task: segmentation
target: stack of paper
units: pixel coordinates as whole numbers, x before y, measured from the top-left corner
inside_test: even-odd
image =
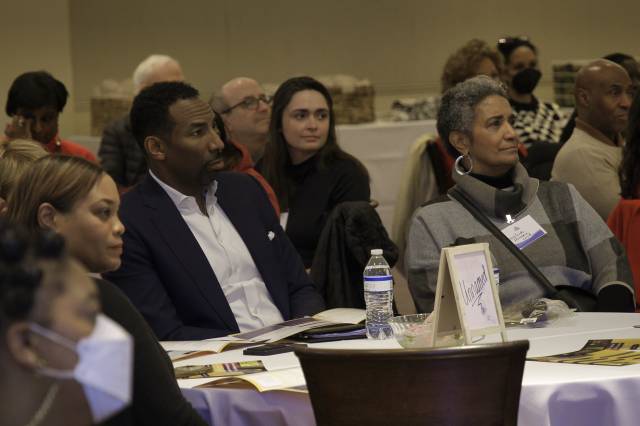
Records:
[[[241,333],[226,337],[199,341],[160,342],[175,364],[179,387],[190,388],[200,386],[236,386],[240,383],[251,385],[261,392],[279,389],[300,389],[305,387],[304,376],[297,357],[291,352],[271,356],[257,357],[246,356],[237,351],[220,353],[224,350],[265,342],[269,343],[284,339],[310,329],[338,324],[357,324],[365,320],[365,311],[360,309],[339,308],[325,311],[313,317],[295,319],[248,332]]]

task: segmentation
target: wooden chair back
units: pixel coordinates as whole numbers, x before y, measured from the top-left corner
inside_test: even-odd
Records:
[[[312,348],[302,348],[296,351],[303,369],[318,426],[359,425],[392,425],[396,426],[423,425],[516,425],[525,358],[529,345],[528,340],[507,343],[421,350],[335,350]]]

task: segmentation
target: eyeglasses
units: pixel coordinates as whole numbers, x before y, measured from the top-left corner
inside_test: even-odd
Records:
[[[264,94],[257,97],[253,96],[246,97],[238,103],[220,112],[223,114],[226,114],[230,112],[234,109],[238,107],[242,107],[243,109],[252,110],[256,110],[259,106],[259,102],[261,101],[267,105],[271,104],[273,98],[270,96]]]

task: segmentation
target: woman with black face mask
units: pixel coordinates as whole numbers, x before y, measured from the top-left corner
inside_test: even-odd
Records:
[[[504,58],[504,79],[508,87],[509,100],[516,117],[514,128],[521,142],[528,147],[534,142],[559,142],[566,119],[556,103],[542,102],[532,95],[542,75],[538,67],[537,48],[525,37],[507,37],[499,40],[497,46]]]

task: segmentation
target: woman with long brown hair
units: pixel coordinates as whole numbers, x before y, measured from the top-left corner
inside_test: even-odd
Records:
[[[311,77],[295,77],[286,81],[279,87],[274,96],[268,143],[262,161],[258,166],[259,170],[273,188],[279,201],[281,211],[286,215],[287,219],[281,221],[287,234],[298,251],[306,268],[310,268],[318,241],[328,215],[335,206],[344,201],[369,201],[370,193],[368,172],[361,162],[341,149],[337,142],[332,98],[325,86]]]

